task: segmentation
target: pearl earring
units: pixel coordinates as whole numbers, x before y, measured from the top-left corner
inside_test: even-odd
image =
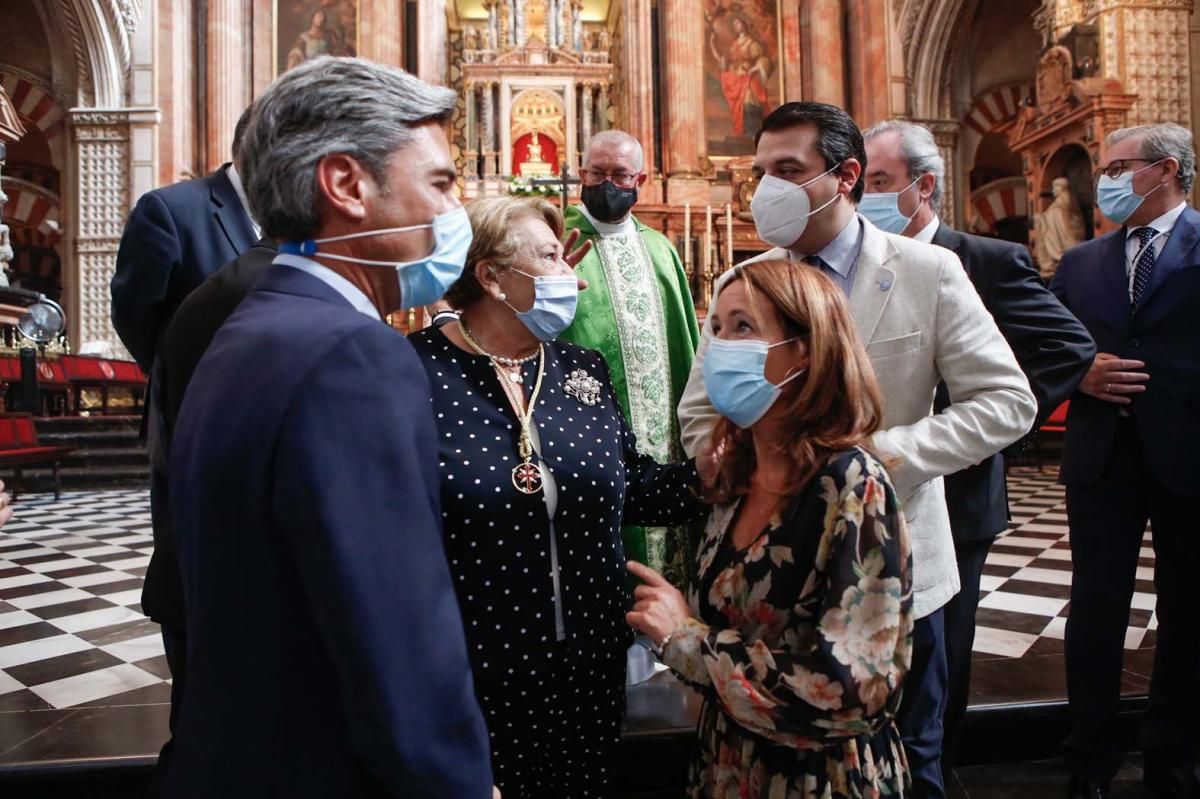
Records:
[[[506,301],[507,298],[505,293],[501,292],[498,296],[498,300],[502,302]]]

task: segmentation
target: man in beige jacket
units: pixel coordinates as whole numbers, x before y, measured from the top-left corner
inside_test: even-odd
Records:
[[[915,624],[912,668],[906,681],[899,721],[918,797],[944,797],[940,760],[947,675],[941,609],[960,587],[941,477],[975,464],[1023,437],[1035,418],[1036,400],[1010,349],[953,252],[880,231],[856,213],[855,206],[862,195],[866,158],[861,132],[842,109],[818,103],[788,103],[767,117],[759,135],[754,169],[762,178],[751,207],[760,236],[777,248],[753,260],[783,259],[797,262],[797,268],[819,268],[844,289],[884,398],[884,428],[874,437],[873,446],[883,459],[898,462],[889,470],[904,504],[913,549]],[[684,447],[692,456],[705,445],[717,416],[706,395],[700,370],[712,331],[706,323],[693,371],[678,410]],[[952,403],[937,415],[932,412],[936,386],[944,380]]]

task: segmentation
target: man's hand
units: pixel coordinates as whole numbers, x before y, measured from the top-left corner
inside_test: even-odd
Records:
[[[567,236],[563,243],[564,245],[564,254],[563,259],[573,270],[591,250],[593,246],[593,242],[589,239],[576,246],[581,235],[580,229],[573,229]]]
[[[635,561],[628,561],[627,570],[644,582],[634,590],[635,604],[633,610],[625,615],[627,623],[650,638],[657,647],[682,623],[691,616],[691,611],[683,594],[655,570]]]
[[[501,794],[499,788],[493,785],[493,790],[492,799],[501,799]]]
[[[1144,392],[1147,388],[1144,384],[1149,378],[1148,374],[1139,370],[1145,367],[1144,361],[1126,360],[1108,353],[1098,353],[1092,365],[1079,386],[1079,391],[1104,401],[1121,405],[1131,404],[1131,395]]]

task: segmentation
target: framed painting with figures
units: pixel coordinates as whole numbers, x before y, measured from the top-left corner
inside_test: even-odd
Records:
[[[779,55],[782,50],[780,39],[781,24],[778,0],[703,0],[700,11],[704,16],[704,66],[705,80],[704,103],[708,153],[716,160],[750,154],[754,151],[754,138],[764,117],[780,105],[783,94],[783,73]]]
[[[274,0],[274,18],[275,74],[279,75],[301,63],[323,55],[342,56],[353,56],[358,54],[359,0]]]

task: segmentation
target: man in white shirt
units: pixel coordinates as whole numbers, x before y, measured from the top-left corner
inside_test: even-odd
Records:
[[[768,116],[759,135],[754,170],[762,178],[752,206],[759,235],[777,248],[754,260],[783,259],[821,269],[846,291],[853,316],[877,375],[884,402],[884,426],[872,443],[882,458],[898,462],[890,471],[902,499],[912,541],[915,615],[913,665],[903,689],[919,709],[909,725],[901,724],[911,768],[932,797],[940,795],[941,718],[947,679],[941,609],[960,588],[941,477],[984,460],[1027,433],[1037,407],[1027,380],[955,256],[946,250],[882,232],[854,211],[862,192],[866,157],[861,132],[844,110],[821,103],[787,103]],[[693,455],[705,445],[717,416],[705,393],[701,366],[712,330],[706,325],[692,374],[678,411],[685,448]],[[935,388],[941,381],[947,385],[951,404],[938,414],[932,413]]]
[[[1060,480],[1065,484],[1073,570],[1065,649],[1072,730],[1065,744],[1073,771],[1071,796],[1101,798],[1122,762],[1115,731],[1124,650],[1130,627],[1130,609],[1135,591],[1154,594],[1157,625],[1149,711],[1142,735],[1145,781],[1158,797],[1198,797],[1196,712],[1200,685],[1200,642],[1192,583],[1200,569],[1200,546],[1195,509],[1200,497],[1200,330],[1200,214],[1185,204],[1196,173],[1192,133],[1179,125],[1161,124],[1118,130],[1107,138],[1096,180],[1099,210],[1121,228],[1066,252],[1050,287],[1095,337],[1099,353],[1071,402]],[[1153,586],[1137,575],[1149,519],[1155,556]]]

